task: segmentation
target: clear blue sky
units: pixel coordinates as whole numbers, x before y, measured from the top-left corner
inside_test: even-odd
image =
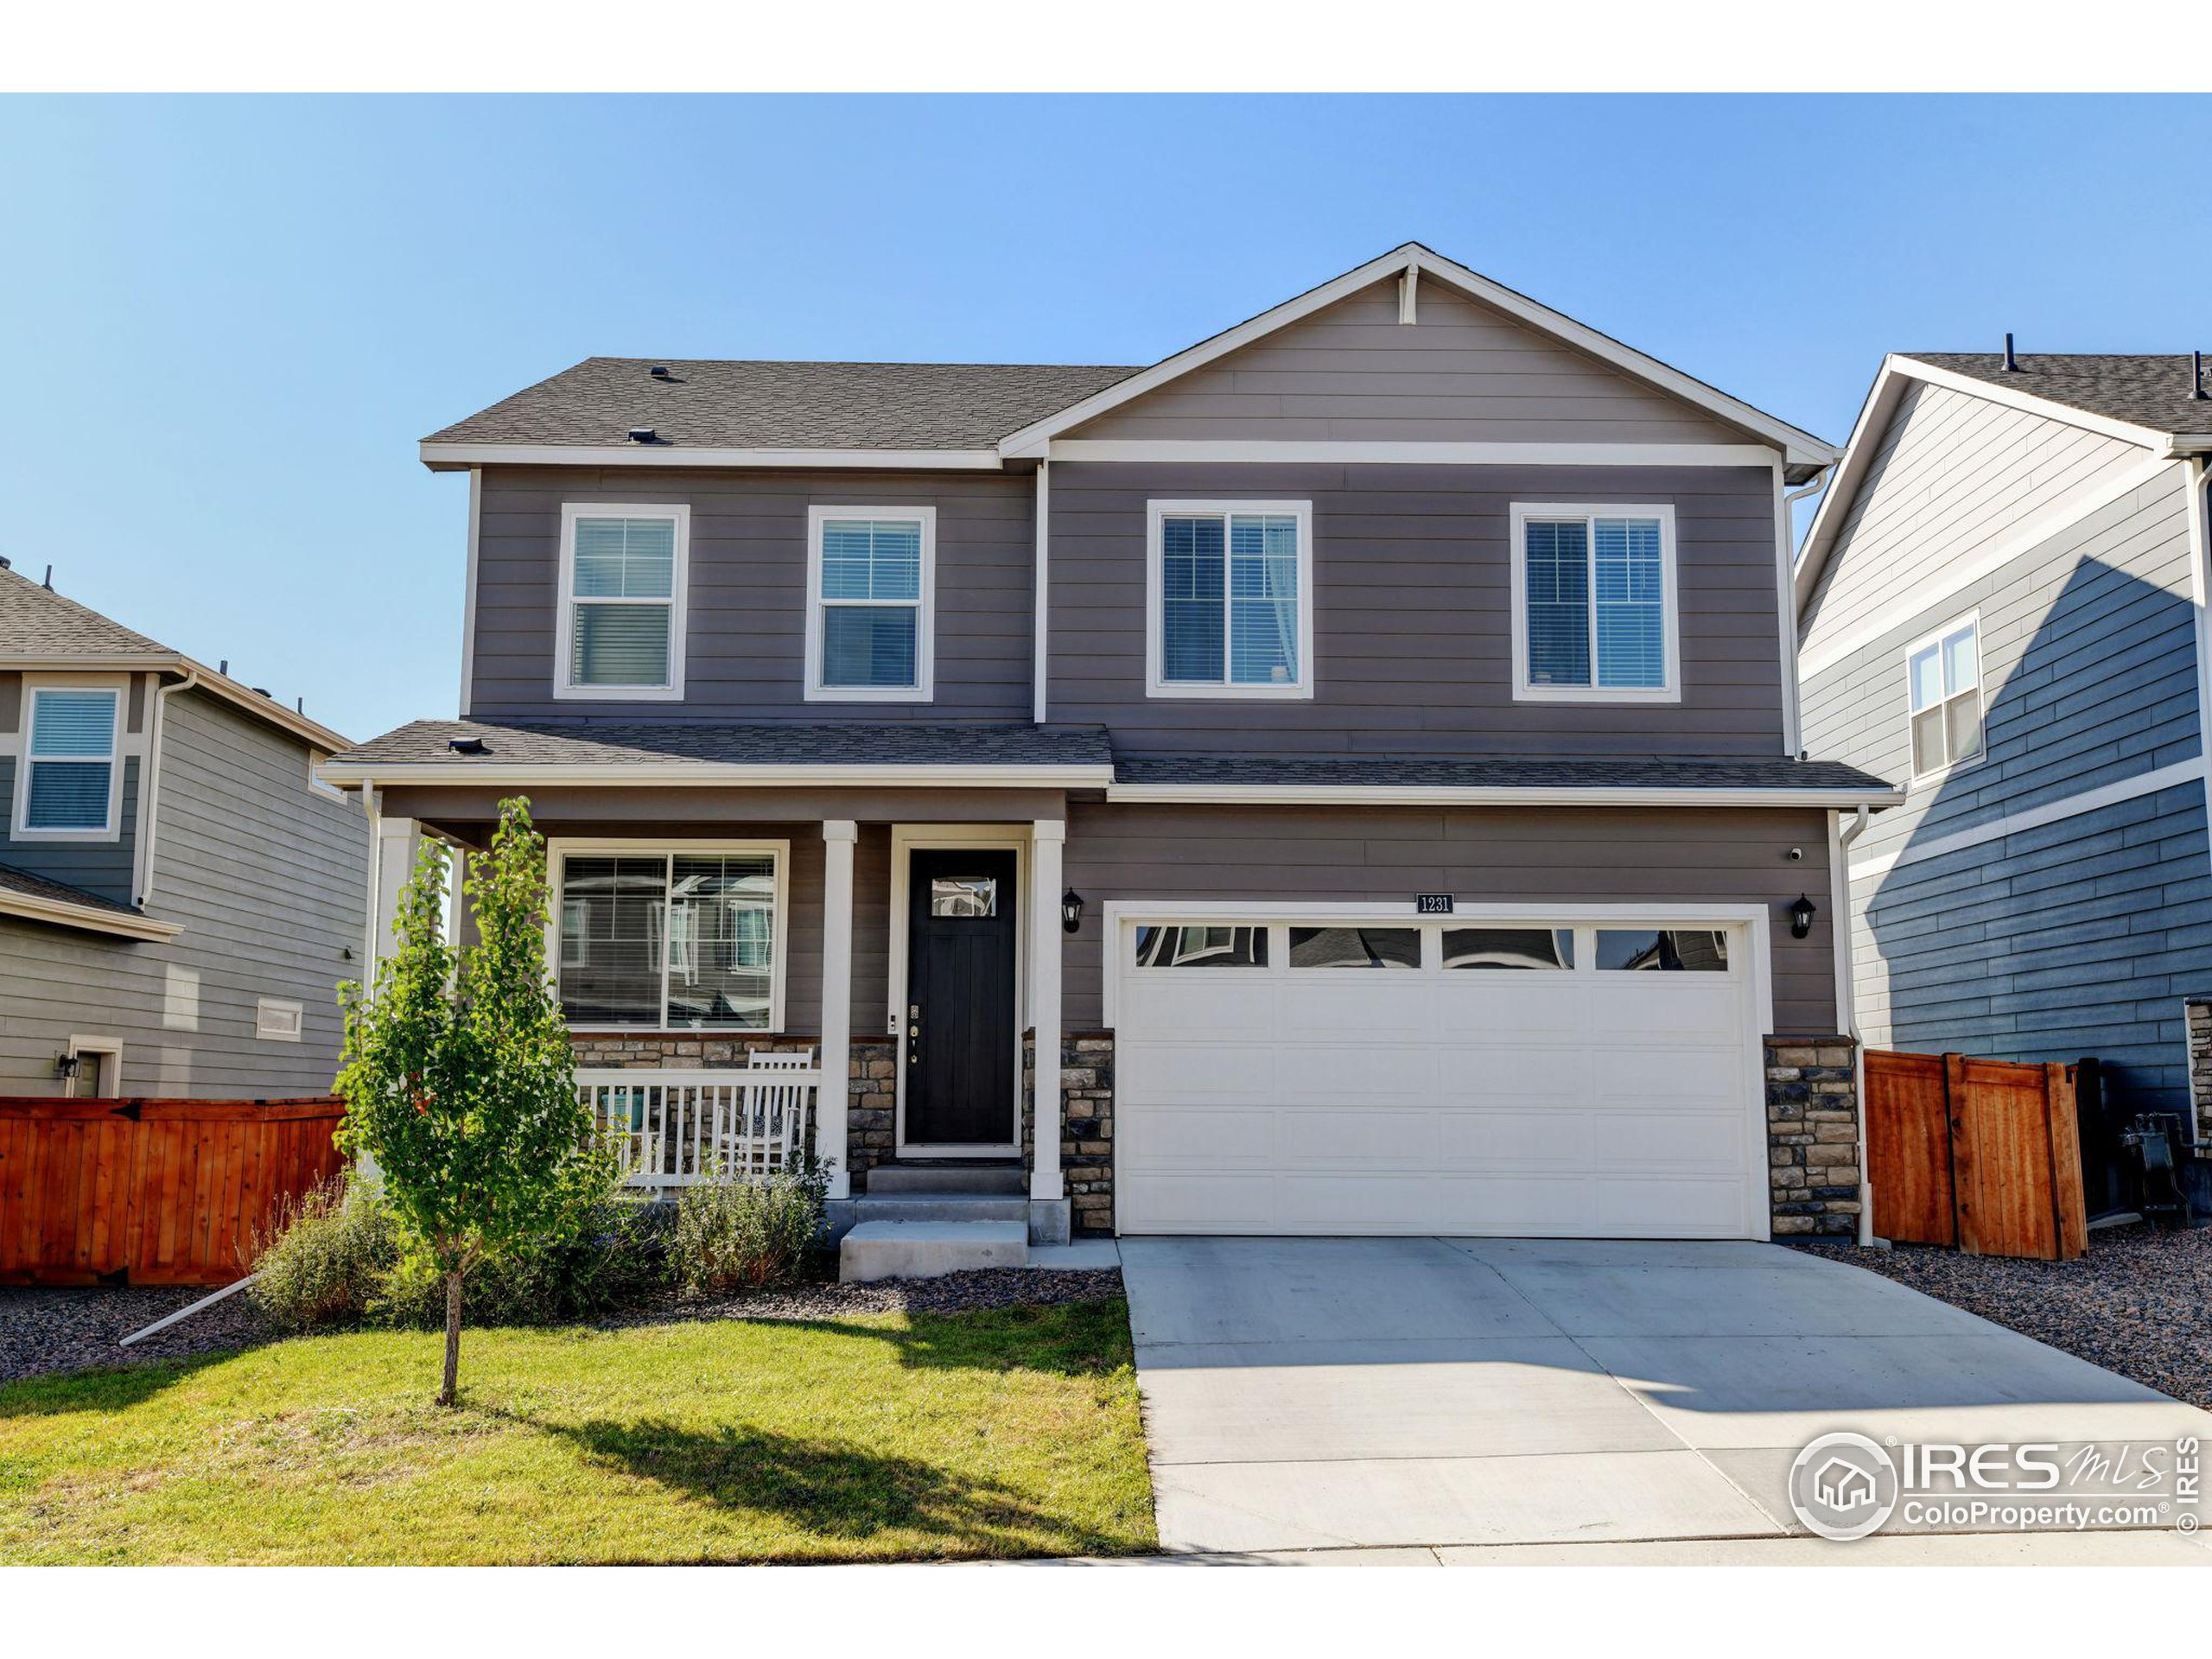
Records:
[[[0,101],[0,554],[130,626],[274,690],[356,737],[456,708],[466,483],[419,467],[415,440],[587,354],[1149,362],[1407,239],[1417,239],[1786,418],[1840,442],[1885,350],[1993,348],[2009,327],[2028,351],[2211,348],[2212,217],[2193,208],[2174,167],[2212,152],[2212,100],[1288,99]]]

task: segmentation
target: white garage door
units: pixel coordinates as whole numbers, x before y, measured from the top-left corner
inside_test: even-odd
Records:
[[[1747,921],[1671,920],[1640,908],[1633,915],[1351,921],[1318,916],[1301,921],[1219,916],[1116,918],[1116,1206],[1121,1230],[1134,1233],[1538,1235],[1639,1237],[1764,1237],[1768,1234],[1761,1059],[1764,932]]]

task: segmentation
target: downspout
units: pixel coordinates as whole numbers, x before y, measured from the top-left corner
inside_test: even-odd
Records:
[[[200,683],[200,670],[195,665],[176,683],[156,688],[148,723],[146,761],[144,826],[138,850],[141,878],[137,885],[137,906],[143,912],[152,894],[155,883],[155,851],[158,830],[158,792],[162,767],[162,743],[165,728],[166,702],[173,694],[191,690]]]
[[[1798,620],[1796,606],[1794,506],[1796,502],[1825,488],[1834,466],[1824,467],[1807,485],[1793,492],[1784,493],[1782,464],[1777,461],[1773,475],[1776,502],[1776,533],[1777,540],[1778,623],[1782,630],[1782,658],[1785,754],[1796,759],[1802,748],[1798,673]]]
[[[1866,1136],[1866,1073],[1863,1046],[1856,1017],[1853,931],[1848,864],[1849,849],[1868,825],[1871,810],[1862,804],[1847,826],[1840,812],[1831,816],[1831,898],[1839,1016],[1841,1031],[1852,1039],[1855,1110],[1858,1129],[1855,1149],[1859,1173],[1859,1210],[1856,1243],[1862,1249],[1876,1243],[1872,1225],[1873,1188],[1870,1179]]]

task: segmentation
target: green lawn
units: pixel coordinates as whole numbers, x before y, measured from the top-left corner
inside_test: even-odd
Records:
[[[461,1408],[434,1408],[441,1336],[377,1332],[295,1339],[238,1355],[0,1386],[0,1562],[632,1562],[893,1560],[1124,1553],[1150,1549],[1155,1540],[1125,1306],[1118,1300],[945,1316],[875,1315],[808,1323],[721,1322],[613,1331],[470,1331],[463,1342]]]

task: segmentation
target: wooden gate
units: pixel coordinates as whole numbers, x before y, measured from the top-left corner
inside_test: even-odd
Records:
[[[56,1285],[103,1283],[222,1285],[248,1272],[254,1236],[270,1229],[280,1205],[337,1173],[343,1161],[332,1142],[344,1103],[328,1098],[254,1101],[0,1097],[0,1283]]]
[[[1895,1242],[1952,1245],[1968,1254],[2072,1260],[2085,1251],[2087,1232],[2073,1067],[1869,1050],[1866,1053],[1866,1145],[1875,1208],[1873,1230]]]

